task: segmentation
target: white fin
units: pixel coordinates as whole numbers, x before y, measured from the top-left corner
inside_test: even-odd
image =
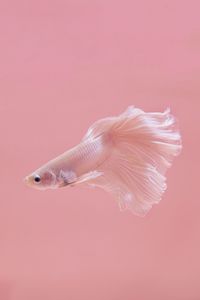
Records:
[[[86,183],[95,179],[103,174],[102,172],[96,171],[92,171],[90,172],[85,174],[79,177],[73,184],[74,187],[77,184]]]
[[[117,117],[113,117],[100,120],[93,124],[89,129],[84,139],[93,139],[100,135],[107,134],[113,142],[113,148],[111,154],[105,162],[99,166],[98,171],[103,174],[95,178],[91,178],[87,183],[91,185],[100,187],[107,191],[112,193],[117,199],[121,209],[130,209],[134,214],[142,216],[148,212],[152,205],[159,202],[163,193],[166,189],[165,176],[164,176],[167,169],[171,164],[174,156],[179,155],[181,148],[181,139],[179,134],[175,128],[175,120],[168,109],[163,113],[146,113],[139,109],[130,106],[124,113]]]
[[[72,171],[65,171],[61,170],[59,174],[59,176],[58,180],[60,181],[59,186],[59,187],[63,187],[72,183],[76,181],[77,179],[76,173]]]

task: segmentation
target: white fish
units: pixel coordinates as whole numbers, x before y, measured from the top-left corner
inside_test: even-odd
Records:
[[[179,154],[181,149],[181,138],[179,133],[175,128],[175,119],[170,113],[169,109],[162,113],[147,113],[132,106],[119,116],[101,119],[94,123],[90,128],[80,143],[76,146],[50,161],[25,178],[25,182],[30,186],[39,189],[57,188],[67,186],[74,186],[80,184],[85,184],[101,188],[113,194],[117,200],[121,209],[129,209],[136,215],[144,215],[149,211],[153,204],[158,203],[161,199],[161,197],[166,188],[166,182],[165,173],[167,169],[171,165],[173,158]]]

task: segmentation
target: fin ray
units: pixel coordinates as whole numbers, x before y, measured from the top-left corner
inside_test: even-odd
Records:
[[[160,201],[163,193],[166,189],[166,180],[165,175],[167,168],[171,165],[173,158],[179,154],[181,149],[181,140],[180,135],[175,127],[175,119],[170,113],[169,109],[162,113],[146,113],[139,109],[132,107],[119,116],[100,120],[93,124],[84,138],[93,138],[100,134],[108,133],[114,142],[114,146],[111,154],[105,162],[99,166],[98,170],[102,175],[95,178],[91,178],[87,183],[90,185],[97,186],[113,194],[118,201],[120,208],[131,210],[134,214],[144,216],[152,206]]]

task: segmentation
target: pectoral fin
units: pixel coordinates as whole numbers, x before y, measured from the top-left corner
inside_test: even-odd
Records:
[[[76,173],[72,171],[65,171],[61,170],[59,176],[60,182],[59,187],[64,187],[73,183],[74,182],[76,182],[77,178]]]

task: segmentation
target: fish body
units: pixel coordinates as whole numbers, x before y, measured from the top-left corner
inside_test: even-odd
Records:
[[[132,106],[127,109],[123,114],[115,117],[111,117],[99,120],[91,126],[81,142],[73,148],[65,152],[56,158],[48,162],[25,178],[26,183],[30,186],[39,189],[59,188],[66,186],[74,186],[80,184],[86,184],[92,186],[99,187],[113,194],[117,200],[121,209],[130,209],[135,215],[145,215],[154,204],[159,202],[163,193],[166,188],[166,182],[165,173],[167,169],[171,164],[174,156],[179,155],[181,148],[181,138],[179,133],[176,129],[175,120],[168,109],[163,113],[147,113]]]

